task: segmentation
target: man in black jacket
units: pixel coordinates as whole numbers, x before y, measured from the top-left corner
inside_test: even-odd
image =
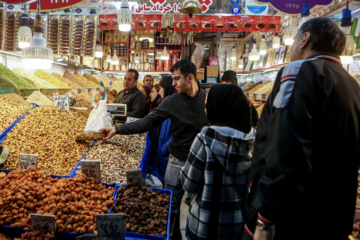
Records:
[[[254,233],[254,240],[288,239],[295,240],[324,239],[345,240],[352,231],[357,187],[357,180],[360,156],[360,89],[357,83],[343,68],[339,58],[344,48],[346,39],[344,34],[333,20],[326,18],[314,18],[301,25],[290,52],[290,63],[279,71],[272,91],[264,107],[258,127],[250,177],[251,181],[247,203],[246,214],[248,218],[245,230],[250,234]],[[252,222],[250,217],[256,217]]]
[[[192,143],[197,133],[200,132],[203,126],[208,125],[208,121],[205,112],[205,102],[206,92],[202,90],[200,85],[196,78],[196,66],[191,62],[187,60],[181,60],[172,66],[170,70],[172,74],[173,82],[177,93],[167,97],[163,101],[159,106],[143,118],[137,121],[111,128],[106,128],[99,130],[107,134],[105,140],[110,138],[117,134],[133,134],[145,132],[157,126],[170,117],[172,126],[171,132],[172,136],[169,149],[170,154],[168,164],[165,175],[165,188],[172,190],[172,196],[170,230],[170,235],[171,239],[181,239],[179,216],[181,202],[184,192],[179,177],[181,169],[185,164]]]
[[[139,75],[137,71],[133,69],[129,69],[126,73],[124,77],[124,89],[118,93],[118,95],[114,103],[120,103],[127,104],[127,116],[131,117],[140,118],[144,117],[146,113],[145,109],[146,107],[146,97],[142,93],[137,87],[137,82]]]

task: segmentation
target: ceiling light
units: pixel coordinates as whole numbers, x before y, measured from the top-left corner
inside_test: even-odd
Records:
[[[30,40],[32,36],[32,32],[29,26],[29,17],[27,12],[26,0],[25,0],[25,4],[24,9],[25,7],[25,12],[22,14],[20,27],[18,31],[18,47],[21,49],[25,48],[30,46]]]
[[[285,33],[283,39],[284,37],[284,41],[285,45],[291,46],[294,42],[294,38],[297,32],[298,27],[297,26],[296,22],[296,18],[291,18],[291,22],[289,27],[287,31]]]
[[[109,64],[111,61],[111,56],[109,51],[109,54],[107,56],[107,60],[106,60]]]
[[[278,49],[280,46],[280,36],[279,38],[278,33],[275,33],[275,36],[273,38],[273,47],[274,49]]]
[[[30,41],[30,46],[22,50],[22,58],[23,66],[29,68],[33,68],[50,69],[53,61],[53,50],[46,47],[46,41],[43,37],[43,33],[42,18],[40,14],[40,0],[38,0],[38,5],[37,14],[35,18],[34,29],[34,35]]]
[[[236,50],[235,46],[234,46],[231,53],[230,58],[233,62],[234,61],[236,60]]]
[[[241,55],[241,58],[240,58],[238,67],[241,69],[244,67],[243,62],[243,58]]]
[[[95,53],[95,57],[98,58],[102,58],[103,56],[103,49],[102,45],[98,44],[97,46],[96,44]]]
[[[161,60],[169,60],[169,54],[166,49],[166,47],[164,47],[164,50],[161,55]]]
[[[259,51],[260,55],[266,55],[267,53],[267,49],[268,49],[267,45],[265,41],[265,37],[263,34],[259,48]]]
[[[119,11],[118,16],[119,30],[122,32],[128,32],[131,30],[132,16],[129,7],[128,0],[122,0],[121,5],[121,7]]]
[[[260,55],[257,50],[256,48],[256,44],[254,42],[253,47],[250,53],[249,54],[249,60],[252,61],[258,61],[260,59]]]
[[[111,60],[110,64],[113,65],[118,65],[119,64],[119,60],[116,54],[116,50],[115,49],[115,54],[114,55],[111,59]]]

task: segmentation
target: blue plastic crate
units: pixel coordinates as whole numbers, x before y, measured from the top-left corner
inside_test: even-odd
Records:
[[[127,239],[144,240],[142,239],[161,240],[168,240],[169,238],[170,220],[171,207],[172,199],[172,191],[167,189],[148,188],[156,191],[160,191],[162,193],[168,194],[170,195],[169,210],[168,217],[167,232],[166,237],[157,236],[140,234],[141,233],[136,233],[125,231],[125,238]],[[114,197],[114,203],[117,197],[117,193],[120,187],[127,184],[119,184],[116,193],[116,197]],[[112,209],[111,207],[110,212],[111,214]]]

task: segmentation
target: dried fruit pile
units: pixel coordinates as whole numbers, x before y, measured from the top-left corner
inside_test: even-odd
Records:
[[[97,88],[100,87],[99,85],[94,83],[79,73],[75,73],[75,77],[76,77],[86,84],[91,87]]]
[[[8,225],[16,227],[25,227],[27,228],[31,226],[31,213],[50,215],[55,215],[57,230],[60,231],[97,234],[96,228],[95,217],[98,214],[108,214],[113,203],[113,198],[114,188],[106,186],[89,177],[82,175],[72,178],[51,178],[51,176],[40,172],[34,169],[30,170],[22,170],[18,169],[9,173],[6,179],[0,183],[0,225]]]
[[[13,82],[17,87],[18,88],[26,88],[30,89],[37,88],[36,85],[24,78],[19,76],[12,71],[4,65],[0,63],[0,75],[3,76]]]
[[[16,74],[24,78],[25,78],[35,84],[37,87],[42,88],[56,88],[54,85],[48,82],[47,81],[33,75],[20,68],[15,68],[14,71]]]
[[[169,211],[170,195],[143,187],[141,188],[130,185],[124,185],[119,188],[116,200],[113,206],[112,213],[124,213],[125,219],[125,230],[127,231],[149,235],[162,236],[166,236],[167,232],[168,217]]]
[[[10,147],[10,153],[6,163],[3,169],[12,169],[17,167],[18,163],[19,153],[36,154],[38,157],[37,168],[46,173],[60,175],[68,175],[82,157],[88,148],[86,144],[75,142],[76,136],[84,132],[87,119],[82,115],[75,112],[69,112],[65,110],[51,106],[42,106],[31,110],[12,130],[1,145]]]
[[[38,69],[34,74],[35,76],[45,80],[49,82],[58,88],[69,88],[69,86],[65,83],[57,79],[56,77],[45,71],[40,69]]]
[[[82,81],[73,74],[69,72],[66,71],[63,76],[64,77],[74,82],[82,88],[89,88],[90,86],[86,84],[86,83]]]
[[[79,85],[72,81],[56,73],[53,73],[51,74],[59,80],[63,82],[69,86],[69,87],[74,88],[82,88]]]

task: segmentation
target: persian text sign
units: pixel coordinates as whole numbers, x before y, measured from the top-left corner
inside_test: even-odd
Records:
[[[270,3],[273,7],[282,12],[290,14],[300,14],[302,6],[305,2],[304,0],[256,0],[260,3]],[[309,6],[310,9],[317,5],[326,5],[330,4],[333,0],[309,0],[306,2],[310,5]]]
[[[130,11],[137,14],[152,13],[157,12],[155,13],[161,12],[159,13],[165,14],[170,12],[179,13],[180,7],[181,7],[181,3],[166,3],[166,0],[150,0],[151,6],[146,3],[141,4],[133,5],[130,7]],[[201,0],[199,1],[202,7],[202,13],[204,13],[208,11],[210,6],[214,2],[211,0]]]

